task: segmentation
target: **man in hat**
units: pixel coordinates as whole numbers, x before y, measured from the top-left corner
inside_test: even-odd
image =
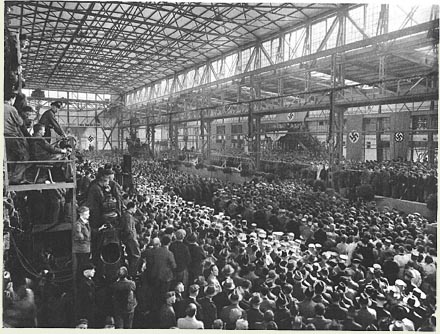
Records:
[[[168,329],[174,327],[176,327],[177,323],[176,316],[173,306],[175,304],[176,300],[175,292],[174,291],[170,291],[166,293],[165,297],[166,303],[161,307],[160,312],[159,328],[164,329]]]
[[[261,322],[264,320],[264,314],[260,311],[260,306],[263,300],[262,299],[259,293],[255,293],[250,300],[250,308],[247,312],[247,318],[249,325],[249,329],[256,329],[256,323]]]
[[[95,266],[90,263],[85,263],[81,269],[82,271],[82,276],[78,282],[77,297],[78,303],[77,316],[88,320],[89,327],[94,328],[95,324],[95,302],[96,304],[95,295],[95,284],[92,278],[94,277],[95,273]]]
[[[339,293],[340,292],[335,291],[331,293],[331,303],[327,308],[325,313],[325,317],[329,319],[340,321],[344,320],[347,318],[347,314],[348,310],[340,305],[341,297]]]
[[[372,323],[375,323],[377,319],[377,315],[376,311],[372,308],[371,307],[371,300],[365,293],[361,293],[361,294],[357,299],[358,303],[360,306],[360,308],[355,319],[362,327],[365,330],[368,325]]]
[[[235,329],[235,322],[240,318],[246,318],[246,311],[241,308],[239,304],[242,298],[241,294],[235,289],[229,296],[230,305],[224,306],[220,314],[220,318],[222,319],[225,324],[225,329]]]
[[[66,136],[65,132],[61,129],[61,127],[55,117],[55,115],[62,107],[62,102],[60,101],[56,101],[51,103],[51,108],[44,112],[43,114],[40,118],[39,123],[43,124],[45,127],[45,131],[44,136],[49,143],[50,143],[51,139],[51,129],[55,129],[54,130],[58,135],[62,137],[66,137]]]
[[[206,297],[199,299],[204,327],[208,329],[211,329],[215,320],[217,319],[217,307],[213,301],[213,297],[216,293],[216,289],[214,285],[210,284],[211,285],[206,286],[204,292]]]
[[[140,258],[140,250],[136,228],[136,221],[134,217],[134,213],[136,212],[136,204],[133,202],[128,202],[126,211],[123,214],[121,218],[121,237],[122,241],[126,247],[129,256],[128,260],[129,264],[129,276],[135,276],[137,272],[138,267]]]
[[[86,319],[79,319],[75,327],[77,329],[88,329],[88,320]]]
[[[214,296],[213,300],[216,305],[217,309],[218,310],[222,310],[222,308],[230,304],[229,298],[229,294],[235,289],[235,285],[233,280],[232,278],[228,278],[222,282],[223,291]]]
[[[123,328],[126,329],[131,329],[132,327],[134,312],[137,305],[137,302],[135,294],[136,290],[136,285],[134,281],[127,279],[128,271],[126,267],[122,266],[118,272],[118,279],[112,286],[112,293],[113,307],[117,329]]]

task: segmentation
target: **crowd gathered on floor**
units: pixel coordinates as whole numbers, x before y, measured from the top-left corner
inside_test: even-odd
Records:
[[[159,162],[136,162],[133,167],[134,184],[131,189],[122,187],[117,183],[119,166],[85,162],[77,167],[81,177],[78,182],[79,218],[73,225],[73,249],[77,272],[76,281],[78,294],[73,296],[59,288],[47,269],[38,283],[29,279],[16,280],[6,273],[4,277],[4,326],[17,327],[140,328],[269,329],[416,330],[435,331],[436,283],[436,225],[417,213],[405,215],[395,210],[378,211],[372,203],[350,202],[335,194],[317,191],[298,181],[270,183],[259,180],[237,184],[185,174]],[[121,246],[121,260],[102,264],[103,234],[115,231]],[[75,319],[70,311],[75,299]]]

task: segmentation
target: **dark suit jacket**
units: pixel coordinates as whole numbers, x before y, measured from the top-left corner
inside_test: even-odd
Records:
[[[33,137],[33,139],[30,139],[29,148],[30,146],[30,156],[31,160],[51,160],[53,154],[62,153],[61,149],[55,147],[51,145],[42,137]]]
[[[95,309],[96,300],[95,293],[95,284],[92,279],[88,279],[82,276],[78,284],[78,319],[84,318],[88,319],[90,325],[94,323],[95,315],[96,310]]]
[[[88,193],[86,206],[90,208],[90,217],[89,221],[92,228],[99,228],[103,223],[103,207],[104,195],[102,187],[97,183],[90,185]]]
[[[152,278],[167,282],[173,280],[173,272],[176,267],[176,265],[173,253],[165,247],[159,247],[152,250],[152,265],[151,270],[152,274]]]

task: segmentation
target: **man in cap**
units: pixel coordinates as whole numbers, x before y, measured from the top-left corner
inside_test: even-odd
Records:
[[[51,108],[45,111],[40,118],[39,123],[43,124],[45,127],[45,131],[44,136],[49,143],[50,143],[51,139],[51,129],[55,129],[54,130],[58,135],[62,137],[66,137],[66,136],[65,132],[61,129],[61,127],[55,117],[55,115],[62,107],[62,102],[60,101],[56,101],[51,103]]]
[[[82,275],[78,283],[78,303],[77,316],[84,319],[88,320],[89,327],[94,328],[95,324],[95,306],[96,302],[95,297],[95,284],[92,278],[94,277],[95,273],[95,266],[90,263],[86,263],[81,267]]]

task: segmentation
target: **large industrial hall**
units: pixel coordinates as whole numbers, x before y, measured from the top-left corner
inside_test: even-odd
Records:
[[[438,84],[439,5],[423,1],[383,3],[232,3],[117,1],[4,1],[2,7],[4,16],[3,237],[3,328],[280,330],[399,331],[436,332],[438,112]]]

